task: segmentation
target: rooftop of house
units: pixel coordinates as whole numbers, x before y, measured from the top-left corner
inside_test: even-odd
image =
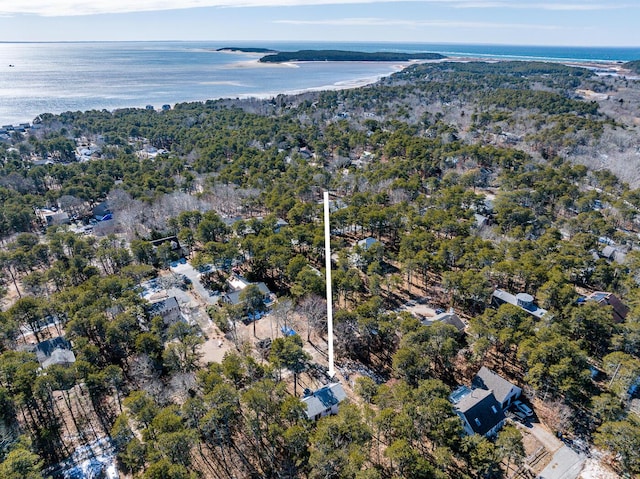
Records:
[[[361,248],[365,250],[367,250],[374,245],[379,242],[378,240],[372,237],[367,237],[357,242],[357,245]]]
[[[176,298],[172,296],[161,300],[156,302],[151,305],[150,309],[152,313],[162,315],[180,308]]]
[[[455,406],[456,410],[465,417],[473,431],[478,434],[485,435],[501,422],[505,420],[505,416],[501,406],[494,395],[492,391],[483,389],[474,389],[460,400]]]
[[[472,381],[472,386],[475,390],[479,388],[485,390],[492,391],[496,399],[497,399],[502,405],[511,391],[516,386],[493,371],[484,366],[482,366]]]
[[[240,304],[241,302],[240,296],[242,292],[248,285],[253,283],[247,283],[243,286],[239,288],[235,288],[233,284],[238,284],[230,282],[230,286],[234,287],[234,291],[226,293],[226,297],[228,301],[232,304]],[[265,297],[270,295],[271,292],[264,282],[258,282],[260,283],[255,283],[260,291]]]
[[[302,402],[307,406],[307,417],[311,419],[329,409],[333,406],[340,403],[347,397],[345,391],[340,383],[331,383],[315,391],[311,394],[302,398]]]
[[[71,350],[71,344],[65,337],[59,336],[38,343],[35,348],[36,355],[38,359],[41,363],[51,356],[53,352],[57,349],[64,349]]]
[[[462,331],[466,328],[465,324],[459,317],[453,310],[441,313],[433,317],[424,319],[421,323],[428,326],[436,322],[440,322],[454,326],[458,331]]]
[[[54,350],[48,358],[42,362],[42,367],[47,368],[53,365],[59,365],[70,364],[75,363],[76,359],[75,355],[71,350],[58,348]]]
[[[629,311],[629,307],[620,300],[615,294],[608,292],[597,291],[588,295],[585,299],[587,301],[595,301],[599,304],[604,305],[609,305],[613,308],[614,316],[614,320],[617,322],[623,322]]]
[[[68,340],[61,336],[42,341],[35,346],[35,351],[37,359],[43,368],[46,368],[55,364],[70,364],[76,361],[75,355],[71,350],[71,344]]]
[[[534,302],[534,298],[530,295],[526,293],[518,293],[517,296],[500,289],[496,289],[492,294],[492,297],[497,299],[503,303],[508,303],[517,306],[533,315],[540,320],[548,311],[539,307]]]

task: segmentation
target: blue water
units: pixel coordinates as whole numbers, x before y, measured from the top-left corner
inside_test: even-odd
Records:
[[[109,42],[103,43],[0,43],[0,125],[31,121],[40,113],[130,107],[143,107],[150,104],[157,108],[164,104],[230,97],[262,97],[307,90],[351,86],[369,82],[398,70],[398,63],[334,62],[303,63],[291,66],[256,64],[259,54],[218,53],[214,49],[230,46],[270,47],[279,50],[315,49],[340,49],[364,51],[432,51],[455,57],[534,59],[566,61],[626,61],[640,58],[640,48],[595,48],[428,44],[359,43],[245,42]]]

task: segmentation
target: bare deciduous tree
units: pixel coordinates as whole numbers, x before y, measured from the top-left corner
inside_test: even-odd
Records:
[[[319,296],[313,294],[304,298],[297,306],[297,312],[306,320],[307,332],[307,341],[310,341],[311,333],[314,332],[317,334],[322,335],[326,333],[327,315],[327,307],[326,300]]]

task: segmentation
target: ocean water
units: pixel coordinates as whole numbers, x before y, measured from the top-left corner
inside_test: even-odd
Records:
[[[58,113],[68,111],[153,106],[158,109],[164,104],[231,97],[266,97],[315,89],[341,88],[369,83],[399,70],[403,64],[395,63],[342,62],[318,62],[289,65],[257,64],[260,54],[224,53],[214,51],[222,47],[266,47],[280,50],[317,49],[339,49],[365,51],[431,51],[454,57],[533,59],[568,61],[626,61],[640,58],[640,48],[591,48],[424,44],[358,43],[243,42],[92,42],[86,43],[0,43],[0,125],[29,122],[43,112]]]

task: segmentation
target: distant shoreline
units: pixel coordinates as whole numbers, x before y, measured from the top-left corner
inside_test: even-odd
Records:
[[[250,93],[239,95],[238,98],[243,99],[255,99],[266,100],[274,98],[279,95],[301,95],[307,93],[327,91],[338,91],[359,88],[374,84],[382,79],[399,72],[415,64],[407,62],[406,64],[397,64],[393,66],[393,71],[369,77],[341,81],[332,84],[306,88],[290,90],[276,93],[271,92],[259,93]],[[264,66],[283,66],[290,65],[295,67],[296,63],[305,63],[303,62],[292,62],[289,64],[272,64]]]

